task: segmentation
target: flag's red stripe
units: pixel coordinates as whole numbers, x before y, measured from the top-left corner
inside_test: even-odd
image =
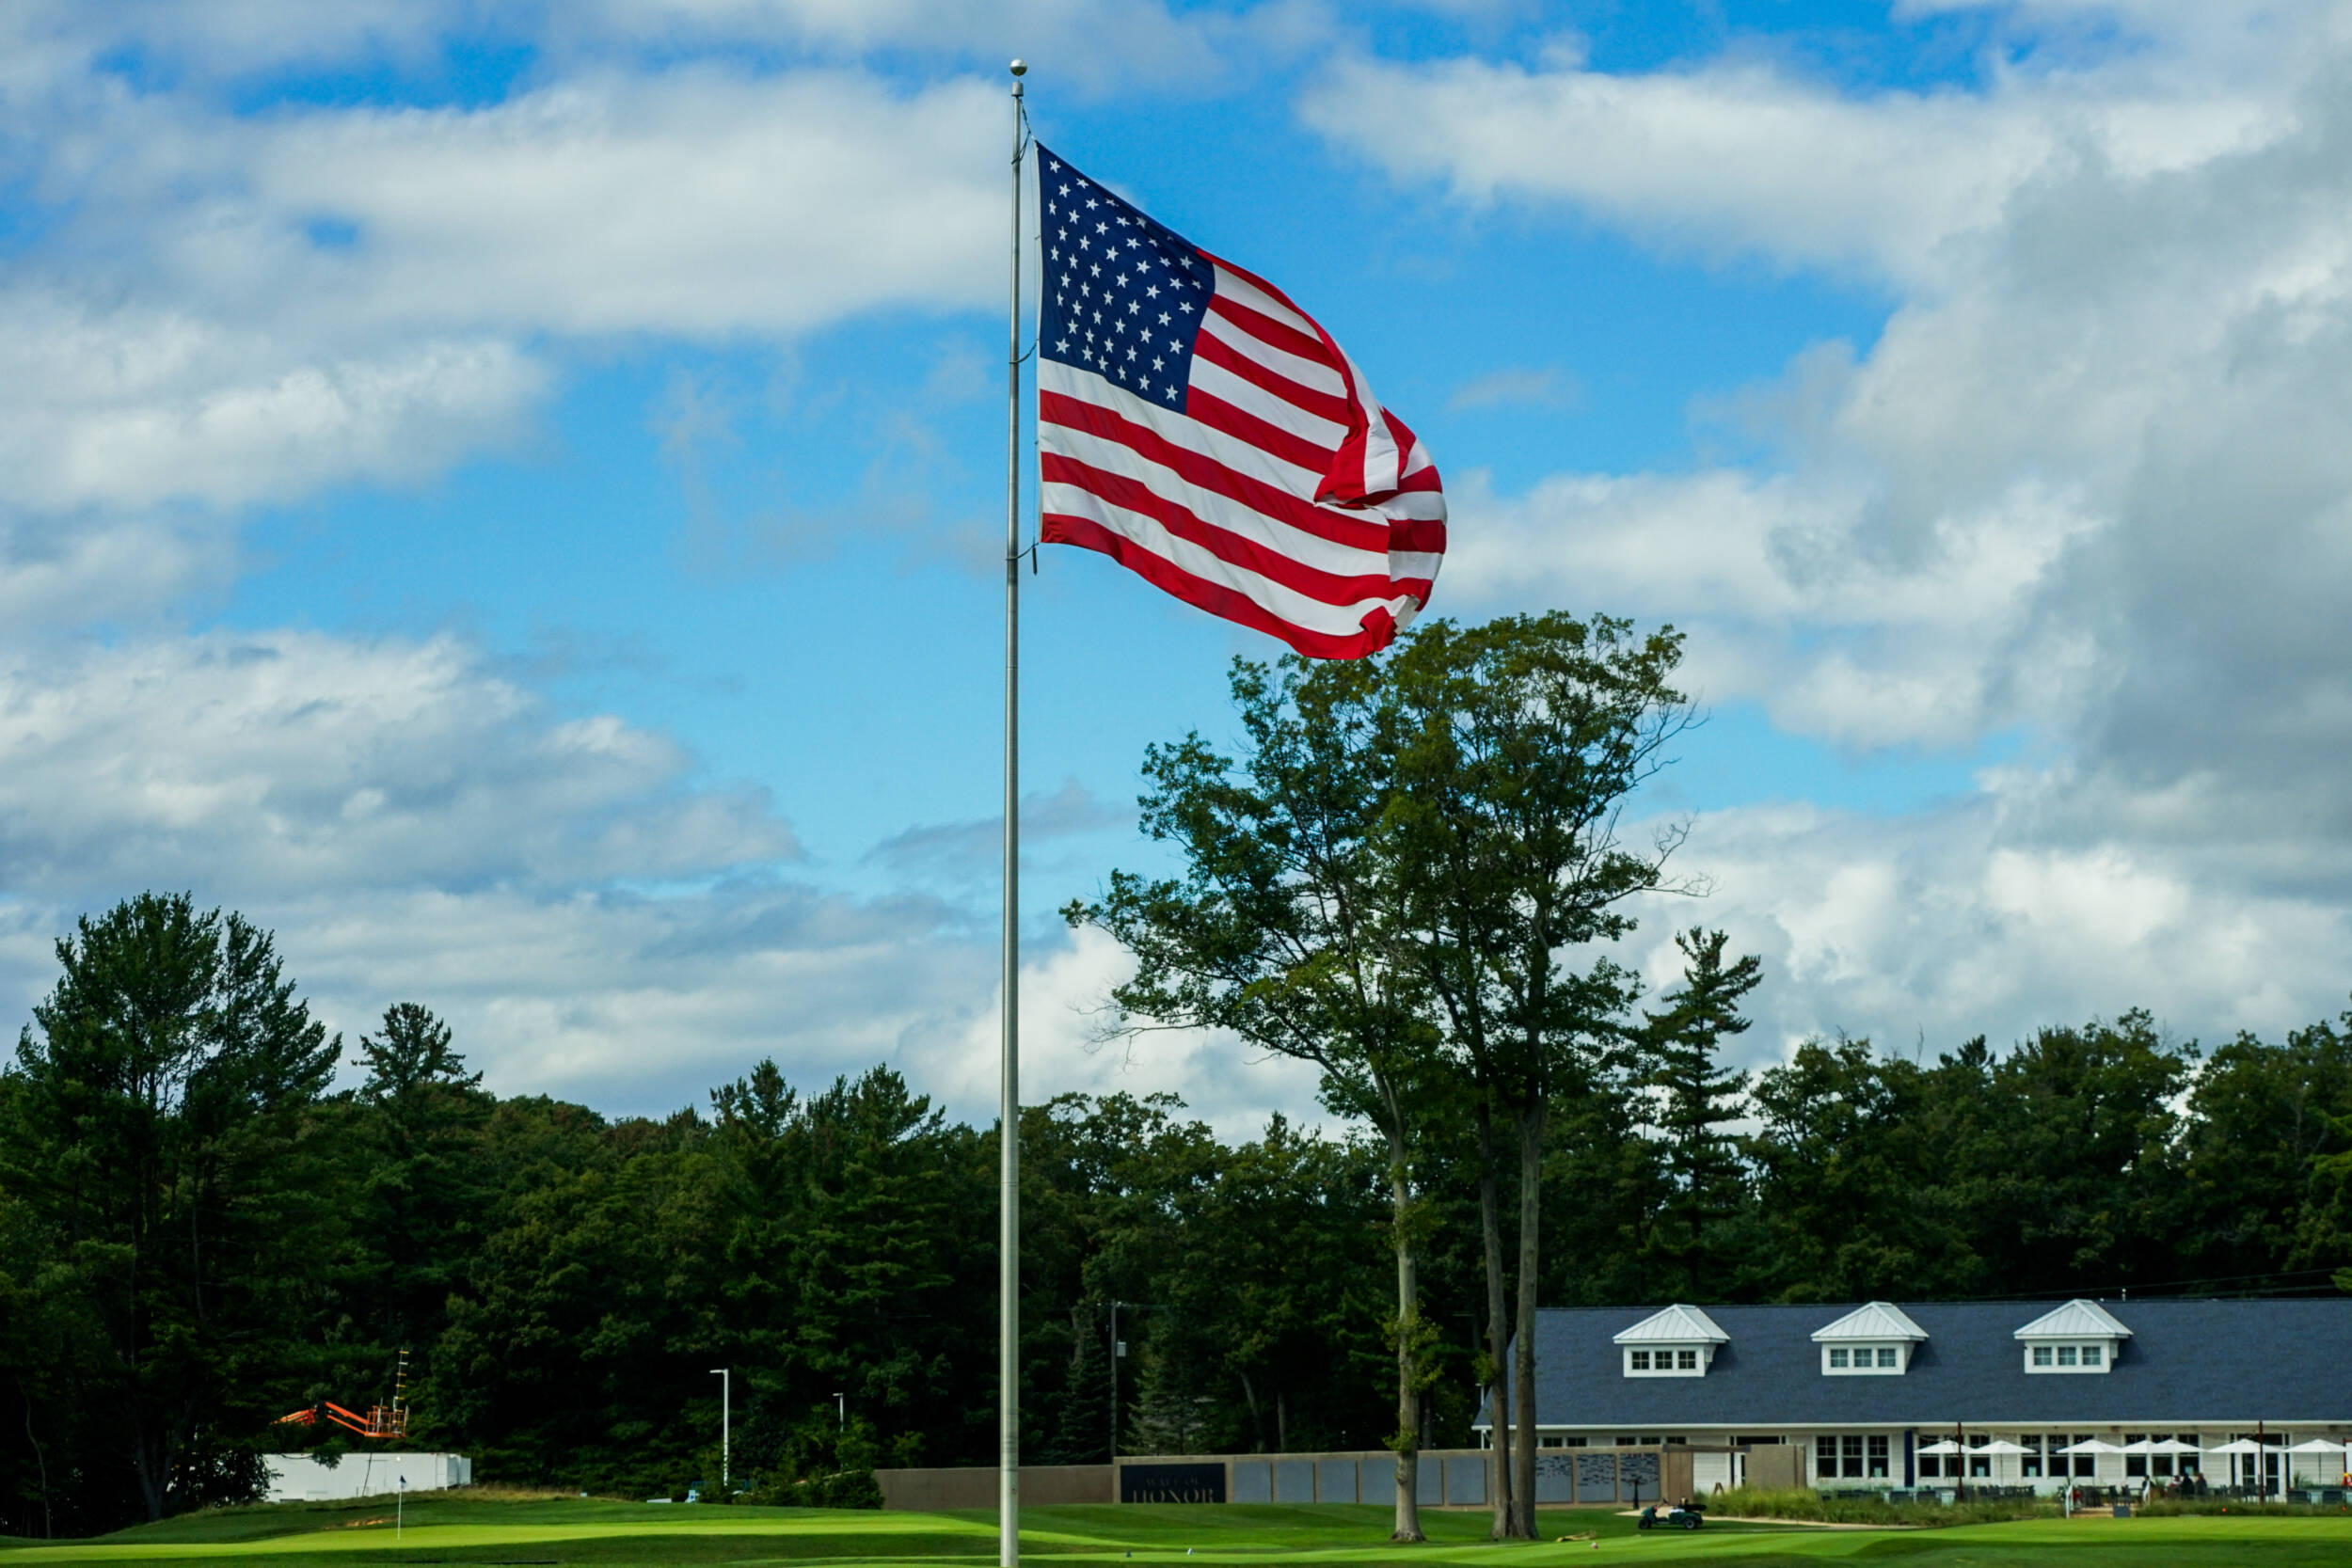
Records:
[[[1104,406],[1065,394],[1041,391],[1039,419],[1041,425],[1061,425],[1078,429],[1133,450],[1147,460],[1172,470],[1189,483],[1228,497],[1248,509],[1346,547],[1383,553],[1389,549],[1392,528],[1385,519],[1316,507],[1301,497],[1286,492],[1174,442]],[[1202,402],[1202,394],[1195,393],[1192,401]]]
[[[1194,348],[1195,357],[1205,359],[1309,414],[1344,428],[1351,417],[1350,406],[1344,398],[1309,388],[1243,354],[1222,339],[1203,331],[1197,336]]]
[[[1321,341],[1220,293],[1212,296],[1207,309],[1241,330],[1274,348],[1310,361],[1334,365],[1334,369],[1340,369]]]
[[[1046,483],[1070,484],[1117,506],[1155,519],[1171,534],[1201,547],[1218,558],[1322,603],[1342,606],[1406,594],[1425,600],[1432,586],[1429,578],[1393,578],[1385,572],[1343,576],[1315,567],[1200,515],[1176,500],[1159,495],[1139,480],[1050,452],[1041,457],[1041,476]]]
[[[1184,414],[1196,422],[1251,446],[1295,467],[1318,475],[1327,474],[1336,455],[1334,449],[1325,448],[1243,409],[1195,385],[1186,389]]]
[[[1306,657],[1324,658],[1356,658],[1379,651],[1394,640],[1394,620],[1384,606],[1366,614],[1362,631],[1343,637],[1319,633],[1279,618],[1238,591],[1197,577],[1136,543],[1089,519],[1065,514],[1044,514],[1041,519],[1041,541],[1078,546],[1105,554],[1172,595],[1219,616],[1273,636]]]
[[[1446,523],[1440,519],[1406,519],[1393,520],[1390,525],[1390,548],[1393,551],[1442,555],[1447,544]],[[1421,595],[1426,603],[1427,594]]]

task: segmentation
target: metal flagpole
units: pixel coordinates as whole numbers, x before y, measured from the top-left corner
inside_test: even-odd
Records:
[[[1020,1434],[1018,1334],[1019,1284],[1018,899],[1018,692],[1020,522],[1019,483],[1021,413],[1021,182],[1024,154],[1024,61],[1014,58],[1008,67],[1012,76],[1011,245],[1008,378],[1009,394],[1004,739],[1003,890],[1000,1141],[1000,1568],[1016,1568],[1018,1560]]]

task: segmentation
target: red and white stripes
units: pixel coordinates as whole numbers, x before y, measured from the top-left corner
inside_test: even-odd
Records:
[[[1101,550],[1186,602],[1273,635],[1311,657],[1358,657],[1384,648],[1426,603],[1445,546],[1444,502],[1434,463],[1408,428],[1376,402],[1360,372],[1325,331],[1271,284],[1211,255],[1216,287],[1195,339],[1182,404],[1133,393],[1095,371],[1042,356],[1039,362],[1041,540]]]

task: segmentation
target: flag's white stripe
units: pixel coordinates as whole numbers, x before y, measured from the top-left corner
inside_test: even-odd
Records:
[[[1205,391],[1312,445],[1323,453],[1327,466],[1347,436],[1346,427],[1310,413],[1207,359],[1196,356],[1191,367],[1191,386]]]
[[[1244,440],[1205,427],[1170,405],[1137,397],[1095,372],[1048,359],[1041,361],[1038,372],[1040,391],[1058,394],[1099,406],[1147,428],[1172,444],[1290,494],[1311,500],[1322,482],[1323,472],[1296,466]],[[1041,424],[1040,436],[1050,444],[1061,428],[1047,420]]]
[[[1099,469],[1132,480],[1160,498],[1179,504],[1203,521],[1253,541],[1270,550],[1313,569],[1343,577],[1375,576],[1394,577],[1393,562],[1400,558],[1382,548],[1354,546],[1323,537],[1213,489],[1191,483],[1174,471],[1150,460],[1122,444],[1067,428],[1059,432],[1054,446],[1057,451]],[[1330,513],[1337,523],[1352,530],[1366,529],[1366,515],[1335,508],[1317,508]]]
[[[1355,361],[1342,351],[1341,362],[1354,388],[1358,404],[1365,411],[1369,422],[1363,451],[1363,492],[1367,495],[1381,495],[1395,489],[1400,480],[1401,454],[1382,408]]]
[[[1434,581],[1438,574],[1443,559],[1442,554],[1417,552],[1392,552],[1388,559],[1388,574],[1394,580],[1411,579]]]
[[[1216,267],[1216,293],[1291,327],[1311,339],[1321,337],[1317,325],[1292,307],[1275,298],[1254,284],[1220,264]]]
[[[1348,386],[1336,369],[1327,363],[1308,360],[1267,343],[1213,311],[1202,316],[1201,334],[1215,337],[1242,356],[1307,388],[1344,400]]]
[[[1048,359],[1039,363],[1040,388],[1102,406],[1127,420],[1146,426],[1172,444],[1239,473],[1311,502],[1323,477],[1320,472],[1292,465],[1248,442],[1205,427],[1173,409],[1135,395],[1100,375]],[[1375,507],[1333,509],[1352,517],[1374,515],[1398,519],[1444,520],[1447,507],[1441,491],[1407,491],[1395,494]],[[1041,423],[1040,437],[1046,450],[1056,451],[1068,431],[1049,420]]]
[[[1396,617],[1417,602],[1411,594],[1367,598],[1347,606],[1327,605],[1169,533],[1157,520],[1115,505],[1074,485],[1044,485],[1041,498],[1041,510],[1087,517],[1195,577],[1231,588],[1290,625],[1328,636],[1344,636],[1359,630],[1363,617],[1376,608],[1385,608]]]
[[[1447,514],[1442,493],[1438,491],[1399,491],[1371,507],[1348,509],[1359,515],[1374,514],[1398,520],[1419,520],[1444,521]]]

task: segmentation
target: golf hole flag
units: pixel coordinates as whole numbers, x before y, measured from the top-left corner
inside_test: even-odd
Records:
[[[1038,147],[1044,266],[1038,375],[1041,540],[1102,551],[1183,600],[1279,639],[1307,657],[1352,659],[1384,648],[1426,603],[1445,546],[1444,503],[1435,465],[1411,431],[1383,407],[1333,339],[1270,283],[1203,251]]]

